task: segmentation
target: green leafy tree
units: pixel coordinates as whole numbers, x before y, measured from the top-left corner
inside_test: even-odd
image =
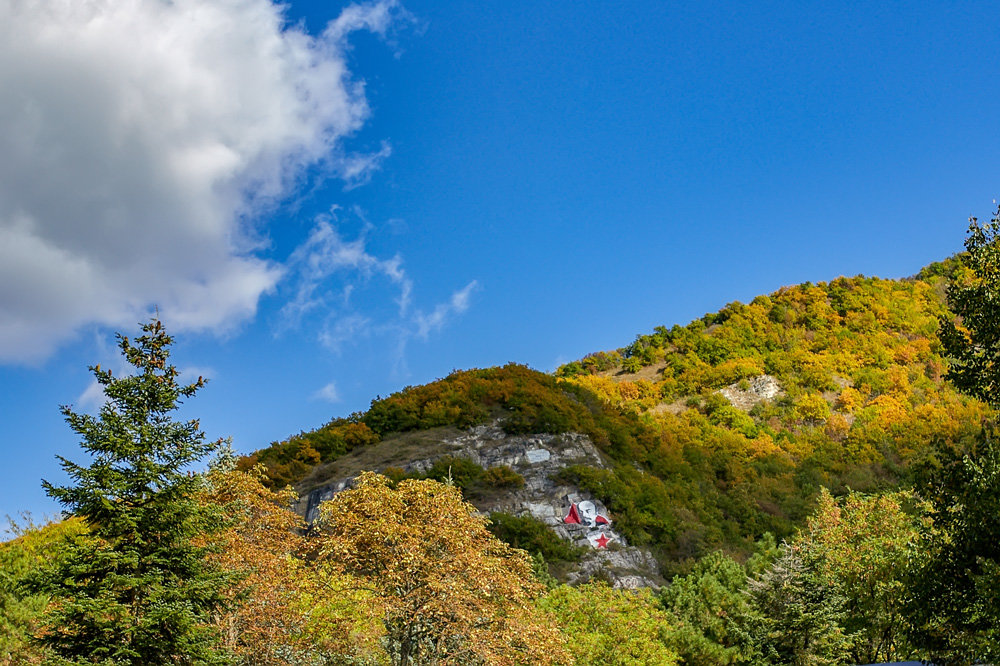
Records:
[[[932,470],[922,485],[922,492],[930,503],[932,522],[919,539],[911,585],[911,619],[915,643],[922,647],[934,663],[944,666],[995,663],[1000,656],[1000,444],[995,424],[985,426],[977,443],[964,453],[942,448],[940,452],[940,466]]]
[[[62,664],[211,664],[224,662],[215,631],[209,626],[210,614],[222,606],[230,577],[209,563],[205,537],[224,525],[220,508],[199,503],[197,495],[203,480],[189,471],[191,465],[217,449],[222,442],[207,442],[197,420],[178,422],[170,416],[183,399],[192,397],[204,384],[202,377],[190,385],[177,384],[178,370],[167,362],[172,341],[158,320],[152,320],[134,342],[119,334],[119,349],[135,373],[117,377],[97,366],[90,368],[107,398],[97,417],[62,407],[64,416],[92,460],[87,466],[59,457],[70,483],[64,486],[42,482],[48,494],[63,505],[66,513],[83,518],[89,531],[75,538],[60,562],[38,576],[35,585],[53,597],[40,638]]]
[[[948,306],[960,318],[959,322],[949,315],[941,316],[939,336],[952,362],[946,377],[962,391],[996,407],[1000,406],[1000,241],[1000,208],[991,221],[981,226],[975,218],[971,218],[966,242],[965,272],[957,275],[947,290]]]
[[[991,415],[970,446],[948,446],[939,441],[933,461],[926,468],[919,491],[930,504],[932,521],[923,531],[914,560],[910,602],[914,641],[923,648],[934,662],[945,666],[997,661],[1000,656],[1000,499],[1000,446],[995,419]],[[990,222],[982,226],[972,217],[962,267],[956,271],[947,292],[949,306],[960,319],[942,316],[940,338],[951,360],[947,378],[964,392],[1000,408],[1000,209]]]
[[[852,492],[838,501],[824,488],[820,495],[817,509],[797,543],[817,560],[819,569],[826,580],[845,600],[844,629],[852,636],[851,661],[859,664],[902,661],[914,655],[906,639],[905,589],[908,561],[912,556],[911,545],[918,536],[919,515],[912,515],[905,509],[914,502],[911,494],[906,492],[878,495],[867,495]]]
[[[617,590],[599,582],[586,584],[576,588],[563,585],[551,590],[540,602],[541,607],[552,613],[568,640],[568,645],[577,666],[624,666],[642,665],[671,666],[677,663],[677,657],[662,639],[670,632],[669,616],[659,607],[649,590]]]
[[[27,517],[23,524],[10,520],[10,531],[15,535],[14,539],[0,544],[0,664],[25,665],[42,663],[46,653],[31,641],[48,602],[47,594],[27,591],[24,584],[38,568],[61,557],[68,539],[80,533],[84,529],[79,520],[71,520],[40,526]]]

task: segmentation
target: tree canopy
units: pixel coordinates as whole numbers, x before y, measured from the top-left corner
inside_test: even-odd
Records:
[[[531,557],[499,541],[486,528],[487,520],[475,514],[474,507],[463,501],[459,488],[428,480],[402,480],[394,487],[388,478],[371,472],[360,475],[354,488],[341,492],[321,507],[322,553],[375,596],[381,610],[387,650],[394,664],[494,664],[498,666],[524,664],[555,664],[568,662],[559,632],[532,603],[544,588],[533,578]]]
[[[971,218],[962,264],[965,270],[958,273],[947,289],[947,302],[957,319],[949,314],[941,316],[940,338],[950,358],[950,365],[947,376],[959,389],[996,407],[1000,407],[1000,241],[1000,208],[991,221],[981,225],[976,218]]]
[[[207,441],[196,420],[175,421],[172,415],[183,399],[192,397],[204,384],[202,377],[190,384],[178,384],[178,370],[168,362],[171,339],[157,319],[142,326],[143,334],[134,340],[118,335],[119,349],[134,372],[117,377],[96,365],[90,369],[107,398],[96,417],[64,406],[62,412],[91,461],[81,465],[60,456],[60,462],[70,481],[66,486],[42,482],[48,494],[63,505],[67,514],[83,519],[87,529],[69,544],[63,558],[38,576],[36,586],[53,597],[40,639],[63,664],[208,664],[224,662],[216,631],[210,626],[211,613],[223,606],[230,575],[209,562],[206,535],[218,532],[225,523],[217,506],[201,504],[196,497],[203,481],[190,473],[190,466],[217,450],[221,442]]]

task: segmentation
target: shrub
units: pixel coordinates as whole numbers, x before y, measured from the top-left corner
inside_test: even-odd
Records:
[[[561,538],[545,524],[529,515],[517,516],[501,512],[494,512],[490,514],[490,524],[488,528],[497,538],[514,547],[523,549],[533,554],[540,554],[546,562],[577,561],[586,552],[585,548],[575,546],[570,542]]]
[[[488,468],[484,476],[484,480],[485,484],[496,488],[519,488],[524,487],[525,481],[523,477],[510,467],[505,465]]]

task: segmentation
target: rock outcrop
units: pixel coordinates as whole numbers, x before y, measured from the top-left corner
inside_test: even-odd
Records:
[[[749,411],[758,403],[775,398],[784,393],[776,378],[765,374],[740,382],[732,384],[719,390],[718,393],[724,397],[735,407],[743,411]]]
[[[426,472],[440,457],[466,458],[485,468],[508,466],[524,477],[524,486],[499,492],[493,497],[475,502],[478,510],[484,513],[497,511],[519,516],[529,515],[542,522],[561,537],[589,550],[577,566],[565,574],[568,582],[578,582],[597,576],[606,578],[619,587],[653,586],[662,583],[655,558],[647,551],[628,545],[624,537],[614,530],[614,517],[601,502],[581,492],[579,488],[555,481],[557,473],[567,466],[580,464],[600,468],[609,467],[589,437],[578,433],[522,435],[509,435],[502,430],[499,420],[489,424],[473,427],[456,436],[442,440],[434,457],[410,460],[401,466],[407,472]],[[337,479],[300,498],[298,509],[310,523],[318,516],[319,505],[350,485],[352,479]],[[573,506],[585,506],[584,515],[579,523],[565,522]]]

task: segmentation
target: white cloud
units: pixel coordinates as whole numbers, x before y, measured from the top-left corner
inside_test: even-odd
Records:
[[[413,318],[416,325],[416,335],[425,340],[431,332],[441,329],[448,319],[452,316],[462,314],[468,309],[470,297],[473,291],[478,288],[478,282],[473,280],[462,289],[453,293],[449,301],[437,305],[429,315],[418,311]]]
[[[77,398],[74,404],[84,411],[95,413],[101,409],[107,401],[107,397],[102,386],[98,383],[96,379],[92,379],[84,390]]]
[[[339,353],[344,345],[367,335],[372,331],[372,320],[366,316],[354,313],[339,317],[334,316],[331,321],[326,322],[319,333],[319,341],[330,350]]]
[[[323,400],[328,402],[335,403],[340,401],[340,397],[334,382],[331,382],[327,384],[314,394],[314,398]]]
[[[212,366],[185,366],[178,369],[179,374],[177,379],[180,384],[189,384],[194,383],[200,378],[207,381],[217,378],[217,372]]]
[[[95,339],[95,345],[99,351],[98,356],[109,360],[101,364],[105,370],[110,368],[114,376],[118,378],[135,373],[135,368],[129,365],[119,353],[117,348],[112,348],[104,337],[98,335]],[[95,414],[109,401],[104,389],[95,378],[91,378],[84,389],[72,404],[75,409],[90,413]],[[186,366],[178,369],[178,382],[182,384],[190,384],[195,382],[200,378],[207,380],[214,378],[217,374],[214,368],[207,366]]]
[[[290,292],[278,326],[278,333],[304,325],[317,327],[319,343],[338,354],[345,346],[371,336],[394,338],[396,364],[401,370],[405,365],[405,349],[412,338],[427,340],[430,334],[441,330],[449,321],[469,309],[471,294],[480,287],[475,279],[427,312],[413,306],[414,281],[406,271],[401,257],[381,258],[368,248],[368,238],[375,228],[358,208],[345,212],[335,208],[329,214],[318,217],[306,241],[299,246],[287,262],[287,278],[284,288]],[[352,300],[359,289],[390,289],[395,307],[392,313],[374,312],[377,308],[368,308],[362,313],[354,307]],[[346,239],[339,229],[349,222],[360,223],[360,229],[352,239]],[[389,302],[383,292],[377,299],[368,299],[366,303]],[[390,227],[398,226],[398,220],[389,222]]]
[[[401,11],[393,0],[347,7],[317,38],[284,23],[281,6],[269,0],[0,0],[0,362],[41,359],[86,324],[132,326],[156,305],[173,330],[224,330],[255,315],[260,296],[274,289],[286,269],[255,254],[267,243],[260,215],[293,191],[306,168],[318,165],[353,184],[363,182],[391,151],[387,143],[373,154],[353,154],[342,142],[361,127],[369,115],[363,82],[353,77],[346,64],[347,35],[360,28],[384,35]],[[370,269],[391,275],[393,261]]]
[[[339,299],[331,293],[331,278],[337,276],[344,280],[360,279],[367,282],[374,277],[381,277],[389,281],[397,290],[396,301],[400,316],[404,316],[409,308],[413,285],[402,266],[402,258],[397,255],[387,259],[380,259],[367,250],[367,235],[372,227],[367,221],[358,236],[352,240],[345,240],[335,226],[337,219],[335,209],[331,214],[319,217],[305,242],[298,247],[288,261],[291,281],[295,284],[295,294],[283,308],[282,312],[286,320],[286,326],[298,324],[306,314],[319,309],[329,309],[338,299],[346,309],[355,286],[349,283],[341,289]]]

